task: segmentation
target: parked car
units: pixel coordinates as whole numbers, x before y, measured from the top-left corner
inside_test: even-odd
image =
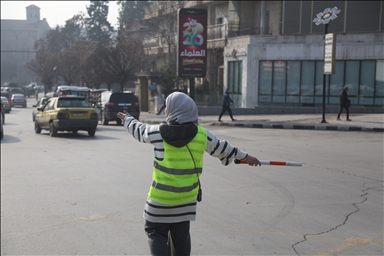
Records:
[[[5,114],[6,113],[10,113],[10,112],[12,108],[12,107],[9,100],[7,100],[9,99],[3,96],[1,96],[1,101],[4,105]]]
[[[4,117],[3,115],[0,115],[0,120],[1,118],[0,123],[0,138],[3,139],[4,131],[3,129]]]
[[[40,91],[38,92],[44,92],[44,85],[36,85],[32,88],[35,89],[36,91],[36,89]]]
[[[1,96],[6,97],[8,99],[10,99],[10,95],[8,91],[3,90],[0,92]]]
[[[69,131],[76,133],[80,130],[87,131],[89,136],[94,136],[95,134],[98,122],[98,117],[95,108],[91,107],[84,97],[70,97],[55,97],[48,99],[47,103],[42,108],[37,108],[38,112],[35,117],[35,133],[40,134],[42,130],[48,130],[51,137],[56,136],[58,131]]]
[[[2,117],[1,122],[3,125],[5,122],[5,107],[3,103],[1,101],[0,104],[0,108],[1,108],[0,110],[1,114],[0,116]]]
[[[12,97],[12,95],[17,94],[21,94],[25,95],[25,93],[23,89],[24,88],[18,87],[10,87],[6,88],[6,90],[9,94],[8,100],[9,99],[13,98]]]
[[[140,111],[138,98],[131,92],[116,92],[114,93],[110,91],[106,91],[101,93],[101,110],[100,114],[102,123],[104,125],[108,125],[109,121],[116,121],[117,125],[121,125],[122,121],[117,117],[117,113],[126,110],[127,112],[138,120],[140,115]]]
[[[28,107],[27,106],[27,101],[25,96],[23,95],[25,94],[14,94],[11,96],[10,103],[11,101],[11,106],[14,107],[15,105],[19,105],[23,107],[24,108]]]
[[[36,104],[33,105],[34,108],[32,112],[33,121],[35,121],[35,117],[38,112],[38,108],[42,108],[46,103],[48,100],[48,98],[47,97],[43,97],[39,99]]]

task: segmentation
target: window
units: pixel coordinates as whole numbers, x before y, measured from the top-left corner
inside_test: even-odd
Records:
[[[242,61],[230,61],[232,62],[228,62],[228,82],[227,80],[228,87],[233,95],[233,99],[236,103],[240,104],[242,96],[241,97],[242,91]]]
[[[375,100],[374,104],[377,105],[384,105],[384,60],[378,60],[376,66],[375,86]]]
[[[299,103],[300,87],[300,66],[301,62],[299,61],[287,61],[288,65],[287,66],[287,102],[292,102]]]
[[[300,102],[305,103],[314,103],[314,96],[313,98],[314,92],[314,85],[315,79],[314,81],[315,69],[315,62],[313,61],[302,61],[301,83],[300,87],[301,91],[301,95]]]
[[[322,105],[323,99],[323,90],[324,84],[323,86],[324,72],[324,61],[316,61],[315,63],[316,67],[315,80],[315,103],[321,103]],[[328,97],[327,97],[329,92],[328,91],[329,85],[328,81],[329,82],[328,76],[326,76],[325,79],[326,80],[325,89],[326,102],[327,104]]]
[[[280,60],[263,60],[259,62],[259,103],[285,103],[308,104],[322,104],[323,100],[323,66],[324,62],[321,60],[315,61],[307,60],[303,61],[291,60],[284,61]],[[339,95],[344,86],[349,86],[348,95],[354,105],[384,105],[384,60],[339,60],[336,61],[335,74],[325,76],[325,102],[329,104],[339,104]]]
[[[273,97],[272,101],[275,102],[285,102],[286,82],[286,61],[280,61],[274,61],[273,70],[273,82],[272,93]]]
[[[335,104],[339,104],[339,95],[344,85],[344,61],[336,61],[335,72],[336,73],[328,76],[330,76],[329,101],[328,103]]]
[[[260,76],[259,85],[259,102],[271,102],[272,84],[272,72],[273,62],[271,61],[265,60],[267,61],[260,61],[259,70],[259,78]]]
[[[375,61],[361,61],[360,81],[359,88],[359,104],[366,105],[373,105],[374,88],[375,80]]]
[[[48,102],[44,109],[44,111],[50,110],[54,109],[54,105],[56,100],[52,100]]]
[[[358,104],[358,100],[357,95],[358,97],[359,81],[359,77],[360,61],[346,61],[345,66],[346,64],[345,71],[345,80],[344,85],[348,87],[348,96],[351,100],[351,104],[355,105]]]

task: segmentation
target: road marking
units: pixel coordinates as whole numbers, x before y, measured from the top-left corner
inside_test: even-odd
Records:
[[[325,256],[332,255],[336,255],[344,251],[356,246],[360,244],[372,244],[373,240],[372,239],[354,238],[347,238],[349,239],[345,239],[344,243],[340,246],[334,248],[324,252],[314,254],[317,255]]]

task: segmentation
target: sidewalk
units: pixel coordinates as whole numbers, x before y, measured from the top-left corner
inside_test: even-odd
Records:
[[[206,125],[227,126],[253,128],[297,129],[314,130],[323,130],[346,131],[384,132],[384,114],[370,114],[372,113],[351,114],[349,118],[353,121],[345,121],[345,112],[341,116],[342,121],[336,121],[337,114],[326,114],[325,119],[326,123],[321,123],[322,119],[322,114],[285,114],[263,115],[234,115],[237,121],[232,122],[228,114],[224,115],[222,118],[222,122],[218,122],[218,115],[214,116],[210,115],[199,116],[199,124]],[[157,115],[145,112],[142,112],[140,116],[140,121],[144,123],[158,124],[165,121],[165,114]]]

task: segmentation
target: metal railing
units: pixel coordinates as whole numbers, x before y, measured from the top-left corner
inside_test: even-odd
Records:
[[[227,38],[228,26],[227,22],[223,24],[220,24],[216,25],[208,26],[207,30],[207,34],[208,40],[224,39]]]

